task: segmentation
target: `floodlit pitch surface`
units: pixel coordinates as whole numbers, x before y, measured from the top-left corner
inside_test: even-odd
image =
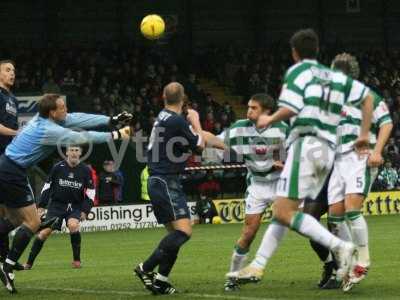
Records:
[[[194,227],[193,237],[180,253],[177,264],[171,275],[171,280],[181,294],[167,297],[175,299],[219,299],[242,300],[279,299],[399,299],[400,257],[400,240],[399,236],[400,216],[389,216],[369,217],[370,241],[373,264],[367,279],[347,295],[340,290],[328,291],[317,290],[316,284],[320,275],[321,265],[305,239],[292,232],[287,236],[268,266],[263,281],[258,284],[243,285],[240,291],[228,293],[223,291],[224,276],[227,271],[234,242],[238,237],[241,228],[240,224],[220,225],[198,225]],[[97,299],[147,299],[154,298],[142,286],[137,278],[132,275],[133,266],[142,261],[154,248],[164,233],[163,229],[145,229],[125,231],[86,233],[82,234],[82,269],[76,270],[70,268],[71,254],[69,235],[54,235],[47,241],[32,270],[16,273],[16,287],[20,293],[11,296],[2,286],[0,290],[0,299]],[[266,225],[263,225],[253,245],[250,257],[252,257],[260,241]],[[26,259],[26,252],[21,262]]]

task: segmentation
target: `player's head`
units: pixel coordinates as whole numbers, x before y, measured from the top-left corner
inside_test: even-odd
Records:
[[[64,99],[58,94],[45,94],[39,102],[38,105],[39,116],[43,118],[51,119],[57,122],[65,120],[67,113],[67,108]]]
[[[68,162],[69,162],[74,165],[78,164],[80,160],[80,158],[82,154],[82,150],[81,146],[77,145],[68,145],[66,149],[66,154]]]
[[[0,60],[0,87],[6,88],[8,90],[14,85],[15,77],[15,63],[11,60]]]
[[[342,53],[337,55],[336,55],[332,62],[331,67],[331,68],[339,70],[345,74],[355,79],[358,79],[360,72],[359,64],[358,63],[357,58],[347,53]]]
[[[290,44],[292,49],[292,56],[295,62],[305,59],[316,59],[319,51],[319,39],[317,33],[312,29],[303,29],[294,33],[290,40]]]
[[[103,162],[103,167],[106,172],[113,172],[114,170],[114,161],[110,160],[107,160]]]
[[[163,93],[163,97],[165,104],[165,105],[172,106],[182,107],[185,97],[184,88],[180,83],[176,82],[171,82],[164,87]]]
[[[256,122],[261,114],[265,113],[269,115],[273,112],[275,103],[273,98],[267,94],[261,93],[252,96],[248,102],[247,118],[251,120],[252,121]]]

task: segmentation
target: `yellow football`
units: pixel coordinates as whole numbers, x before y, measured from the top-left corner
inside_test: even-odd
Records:
[[[214,216],[212,220],[212,224],[221,224],[222,222],[222,221],[221,217],[217,216]]]
[[[148,15],[144,17],[141,23],[140,28],[143,35],[148,39],[153,40],[157,39],[161,37],[165,30],[165,23],[161,16],[154,14],[150,15]]]

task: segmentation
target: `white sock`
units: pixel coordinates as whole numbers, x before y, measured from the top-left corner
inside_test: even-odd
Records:
[[[255,257],[251,263],[252,267],[264,269],[269,260],[277,249],[279,245],[281,240],[287,231],[287,227],[283,225],[275,223],[271,223],[268,227],[263,237],[261,244],[258,249]]]
[[[331,227],[331,232],[342,240],[347,241],[352,241],[352,237],[349,226],[348,225],[346,221],[344,216],[340,216],[330,215],[328,217],[328,221]]]
[[[238,271],[243,268],[245,263],[247,259],[247,254],[248,250],[242,250],[247,252],[239,254],[236,248],[238,246],[236,246],[234,250],[232,255],[230,268],[230,272],[234,272]]]
[[[156,279],[164,282],[168,282],[168,277],[162,275],[158,273],[157,273],[155,277]]]
[[[331,250],[335,249],[343,244],[343,241],[331,233],[314,218],[311,215],[300,212],[297,212],[292,218],[290,227],[294,230]]]
[[[368,227],[364,217],[360,212],[352,211],[354,212],[347,212],[346,215],[349,221],[350,228],[352,233],[353,239],[354,244],[358,247],[358,258],[359,262],[362,266],[366,267],[370,265],[370,259],[368,243]]]

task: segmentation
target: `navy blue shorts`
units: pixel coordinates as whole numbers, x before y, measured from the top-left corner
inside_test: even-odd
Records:
[[[13,208],[19,208],[29,206],[35,203],[34,198],[33,192],[28,179],[26,169],[25,169],[18,165],[3,154],[0,157],[0,204],[4,204],[6,207]]]
[[[190,218],[190,213],[179,177],[176,175],[153,175],[148,177],[148,191],[155,216],[159,224],[166,224],[179,219]]]
[[[69,204],[56,202],[50,202],[46,215],[46,220],[48,220],[54,217],[58,217],[60,219],[59,220],[53,227],[54,230],[59,230],[60,232],[63,222],[64,219],[67,225],[68,220],[72,218],[79,220],[80,220],[81,213],[81,209],[80,205]]]

